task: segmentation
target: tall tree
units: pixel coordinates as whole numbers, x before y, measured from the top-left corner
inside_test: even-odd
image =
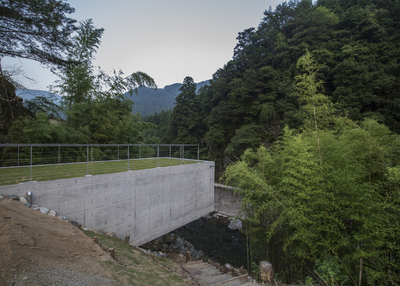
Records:
[[[175,102],[175,106],[171,115],[170,130],[171,141],[175,143],[186,143],[197,142],[197,128],[199,117],[199,108],[198,99],[196,95],[196,84],[192,77],[188,76],[184,78],[183,84],[180,88],[180,94],[176,97]]]
[[[60,65],[66,63],[66,52],[71,43],[70,34],[77,29],[74,24],[76,20],[70,18],[66,15],[73,13],[74,9],[65,0],[0,0],[0,57],[6,56],[24,58],[38,61],[44,64],[50,63]]]

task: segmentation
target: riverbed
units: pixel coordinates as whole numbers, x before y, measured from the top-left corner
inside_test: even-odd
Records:
[[[242,266],[247,267],[246,237],[241,231],[228,229],[229,221],[228,217],[224,217],[216,213],[211,213],[208,219],[204,217],[196,220],[172,232],[174,233],[190,242],[194,246],[196,250],[202,250],[205,256],[214,261],[223,265],[227,263],[237,268]]]

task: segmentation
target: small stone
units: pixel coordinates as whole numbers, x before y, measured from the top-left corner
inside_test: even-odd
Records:
[[[9,198],[11,200],[19,200],[19,197],[15,195],[8,195],[7,198]]]
[[[75,221],[70,221],[70,223],[76,227],[78,227],[79,223]]]
[[[40,211],[40,207],[36,205],[33,205],[32,207],[33,209],[38,211],[39,209]]]
[[[66,220],[68,219],[64,216],[60,215],[58,218],[61,220]]]
[[[228,263],[227,263],[223,266],[228,269],[232,269],[232,266]]]
[[[214,214],[213,217],[218,219],[219,218],[217,214]]]
[[[212,217],[208,214],[203,216],[202,215],[202,219],[208,220]]]
[[[29,203],[24,203],[24,206],[30,208],[31,206],[31,204]]]
[[[19,201],[25,204],[26,203],[28,203],[28,201],[23,197],[19,197]]]
[[[40,210],[42,214],[47,214],[50,210],[48,208],[44,207],[40,207]]]
[[[48,213],[48,215],[55,216],[57,215],[56,211],[52,210],[51,209]]]

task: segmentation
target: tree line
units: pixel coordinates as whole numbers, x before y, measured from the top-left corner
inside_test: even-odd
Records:
[[[239,33],[233,57],[224,67],[215,72],[209,85],[205,86],[196,95],[192,94],[177,102],[171,118],[183,116],[180,124],[188,136],[183,136],[171,126],[168,142],[183,142],[189,137],[194,138],[190,142],[202,144],[204,157],[211,159],[226,158],[239,158],[248,147],[269,146],[277,139],[283,127],[298,128],[302,123],[298,116],[300,104],[295,94],[294,81],[299,72],[296,66],[298,59],[308,50],[318,63],[322,65],[317,78],[322,81],[324,92],[333,102],[341,105],[351,119],[361,121],[365,118],[372,118],[387,126],[396,133],[400,133],[399,100],[400,81],[399,74],[400,43],[399,20],[400,3],[396,0],[390,1],[359,0],[351,1],[331,0],[319,1],[314,4],[310,0],[284,2],[275,8],[264,11],[264,17],[257,28],[250,28]],[[190,109],[190,116],[185,118],[187,111],[182,110],[182,104]]]

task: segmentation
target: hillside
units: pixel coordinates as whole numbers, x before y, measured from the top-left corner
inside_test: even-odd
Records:
[[[134,106],[132,110],[135,113],[139,113],[144,116],[153,114],[157,112],[166,111],[173,108],[174,106],[176,96],[180,93],[179,88],[183,85],[180,83],[174,83],[176,84],[169,85],[155,91],[147,87],[143,87],[138,89],[138,94],[133,93],[131,96],[128,92],[124,94],[128,98],[132,99],[134,102]],[[204,81],[197,84],[197,90],[210,82],[208,81]]]

